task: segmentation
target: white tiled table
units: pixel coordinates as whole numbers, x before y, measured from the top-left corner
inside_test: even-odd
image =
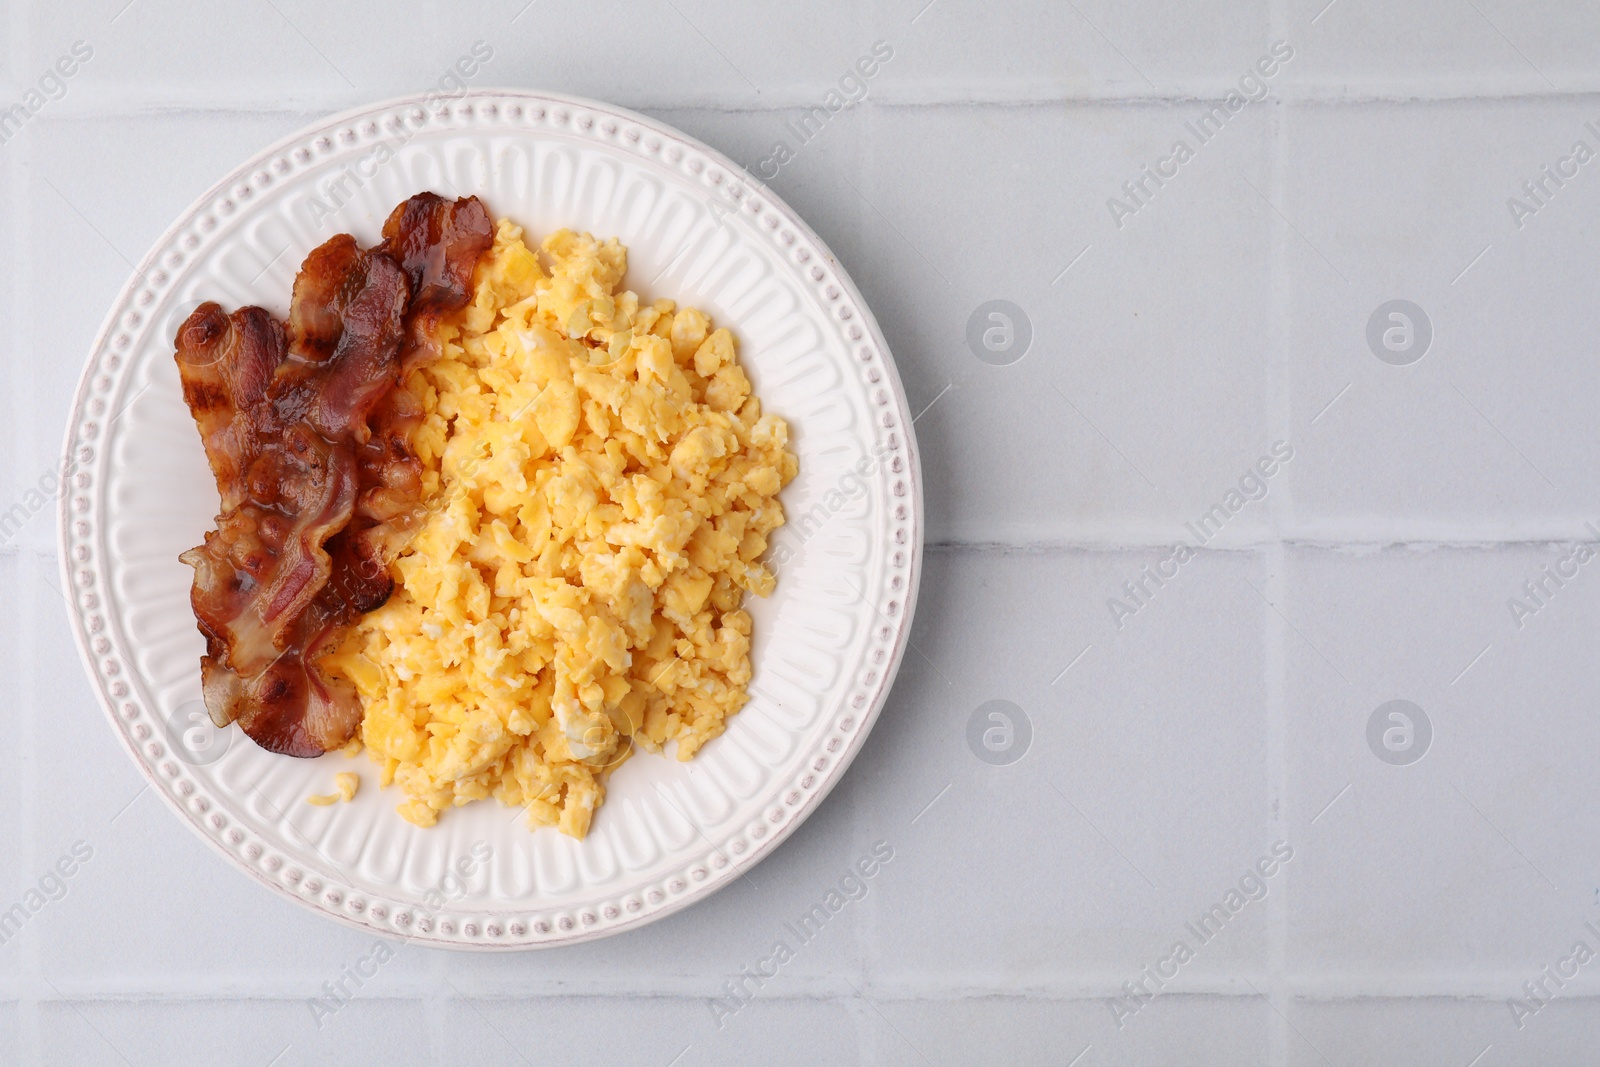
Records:
[[[673,122],[749,167],[878,40],[893,47],[865,102],[838,116],[770,182],[834,248],[878,313],[917,411],[931,533],[914,642],[882,721],[836,794],[749,880],[644,931],[565,951],[488,957],[407,948],[320,1028],[306,1004],[373,940],[314,917],[231,872],[146,794],[83,682],[57,589],[52,507],[0,543],[0,909],[10,906],[80,839],[94,855],[0,953],[0,1064],[247,1064],[365,1063],[839,1064],[1580,1064],[1600,1061],[1600,959],[1519,1028],[1509,1001],[1583,940],[1600,951],[1600,716],[1595,715],[1600,563],[1590,563],[1519,627],[1506,603],[1599,521],[1600,161],[1588,163],[1519,228],[1505,202],[1600,123],[1600,7],[1505,0],[1230,0],[981,4],[973,0],[757,5],[690,0],[449,4],[11,0],[0,7],[0,103],[12,104],[79,40],[94,54],[0,150],[0,271],[7,339],[0,362],[0,512],[21,501],[53,462],[83,353],[130,265],[190,200],[243,157],[323,113],[433,85],[479,39],[495,54],[470,84],[542,87],[598,97]],[[720,1030],[709,1001],[878,839],[896,852],[872,886]],[[1107,205],[1282,39],[1295,56],[1120,229]],[[1118,626],[1106,602],[1153,565],[1280,440],[1295,454],[1201,552]],[[1156,962],[1280,840],[1294,855],[1143,1009],[1119,1019],[1109,1000]],[[1035,336],[1021,362],[992,367],[968,350],[967,318],[991,298],[1023,307]],[[1420,363],[1393,367],[1367,347],[1368,316],[1395,297],[1424,308],[1435,337]],[[1368,749],[1368,716],[1397,697],[1419,704],[1434,728],[1425,759],[1395,767]],[[967,718],[989,699],[1015,701],[1033,727],[1024,759],[991,767],[968,748]]]

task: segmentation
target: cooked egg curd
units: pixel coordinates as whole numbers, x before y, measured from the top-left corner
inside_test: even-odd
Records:
[[[562,230],[547,237],[536,255],[517,226],[501,220],[492,250],[477,267],[472,304],[442,329],[443,358],[412,373],[404,384],[427,414],[415,438],[429,511],[413,542],[391,567],[398,585],[387,605],[365,616],[330,663],[355,683],[365,707],[361,739],[381,769],[381,785],[397,784],[407,797],[397,811],[416,826],[432,826],[444,809],[491,796],[526,810],[530,829],[549,825],[582,839],[603,796],[606,776],[638,747],[690,759],[749,699],[751,618],[741,607],[744,591],[769,595],[776,578],[760,561],[770,533],[785,521],[777,493],[798,471],[784,419],[763,412],[738,361],[733,336],[696,310],[619,291],[628,255],[620,243]]]

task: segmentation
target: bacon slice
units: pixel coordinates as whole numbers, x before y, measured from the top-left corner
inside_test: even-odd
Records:
[[[386,223],[384,244],[364,251],[348,233],[331,239],[308,255],[296,279],[287,327],[256,306],[227,314],[215,303],[202,304],[178,330],[175,352],[186,401],[197,423],[223,507],[204,543],[179,557],[195,569],[190,601],[208,648],[201,664],[204,699],[218,726],[234,721],[263,748],[296,756],[314,756],[347,743],[359,725],[362,711],[353,686],[320,670],[318,659],[359,615],[384,604],[394,587],[387,569],[419,518],[420,468],[409,441],[420,415],[397,386],[405,370],[437,354],[436,332],[442,315],[465,306],[475,265],[493,241],[489,214],[475,198],[450,202],[428,192],[401,204]]]
[[[479,258],[492,247],[494,228],[486,208],[476,197],[447,201],[433,193],[422,193],[398,205],[384,223],[382,248],[397,261],[410,278],[412,301],[408,317],[408,339],[403,359],[407,369],[438,355],[437,327],[444,314],[464,307],[470,298],[472,275]]]
[[[198,426],[226,513],[242,503],[243,477],[249,459],[254,456],[250,414],[262,399],[286,352],[282,328],[261,308],[244,308],[230,317],[216,304],[208,302],[197,308],[179,330],[176,355],[185,399]]]
[[[344,331],[343,311],[353,293],[349,289],[359,278],[358,270],[364,254],[352,234],[339,234],[313,250],[304,261],[294,283],[286,331],[295,354],[306,361],[319,363],[331,357]]]

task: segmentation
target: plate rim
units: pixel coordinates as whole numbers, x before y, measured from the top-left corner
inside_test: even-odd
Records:
[[[907,648],[919,593],[925,540],[924,496],[919,452],[906,394],[890,349],[873,312],[832,250],[787,202],[725,154],[669,124],[630,109],[576,95],[535,89],[482,87],[452,97],[443,114],[507,98],[582,111],[625,121],[698,153],[758,194],[828,262],[835,281],[847,296],[880,360],[897,431],[903,434],[911,528],[906,588],[886,663],[849,739],[822,774],[818,786],[746,853],[731,857],[725,869],[708,872],[705,880],[632,915],[592,929],[551,930],[498,941],[465,940],[430,932],[402,931],[370,921],[371,908],[363,907],[358,917],[325,903],[320,893],[310,898],[270,878],[234,853],[202,825],[204,818],[173,796],[116,714],[115,699],[97,669],[84,618],[86,611],[73,576],[70,529],[73,493],[64,481],[56,509],[58,569],[64,589],[72,589],[67,606],[75,647],[93,693],[115,734],[146,783],[194,834],[225,859],[227,866],[317,915],[383,938],[461,951],[510,952],[562,947],[636,930],[710,897],[771,855],[828,797],[856,759],[887,702]],[[160,256],[211,202],[294,145],[342,125],[411,107],[420,112],[434,93],[418,92],[379,100],[322,116],[255,151],[194,198],[154,240],[112,300],[88,350],[68,414],[58,461],[66,468],[88,416],[92,377],[101,365],[117,323]],[[836,715],[840,708],[827,708],[824,715]]]

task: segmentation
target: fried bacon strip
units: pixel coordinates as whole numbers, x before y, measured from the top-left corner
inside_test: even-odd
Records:
[[[383,249],[403,268],[411,284],[411,305],[407,316],[408,336],[403,358],[405,369],[438,356],[437,327],[443,315],[464,306],[470,298],[472,274],[478,260],[492,244],[494,226],[483,204],[474,197],[447,203],[433,194],[421,194],[397,206],[383,225]]]
[[[263,748],[280,753],[312,757],[347,743],[359,725],[362,709],[350,684],[319,669],[317,659],[359,615],[384,604],[393,588],[386,566],[403,546],[419,515],[421,468],[409,440],[422,414],[397,386],[405,372],[438,355],[437,330],[443,315],[466,306],[476,263],[492,244],[493,223],[477,198],[450,201],[426,192],[399,205],[384,225],[384,243],[364,251],[350,234],[336,236],[308,255],[296,279],[286,326],[257,306],[227,314],[215,303],[202,304],[178,330],[175,353],[185,398],[198,427],[222,502],[215,529],[180,558],[195,569],[190,601],[208,648],[201,661],[205,704],[219,726],[234,721]]]

